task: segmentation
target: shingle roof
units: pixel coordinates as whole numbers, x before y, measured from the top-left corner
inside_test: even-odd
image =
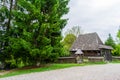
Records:
[[[99,48],[102,49],[112,49],[110,50],[114,49],[110,46],[104,45],[99,45]]]
[[[98,33],[89,33],[87,34],[83,34],[79,35],[75,42],[73,44],[70,50],[71,51],[76,51],[77,49],[86,50],[100,50],[100,45],[105,45],[103,43],[97,34]]]

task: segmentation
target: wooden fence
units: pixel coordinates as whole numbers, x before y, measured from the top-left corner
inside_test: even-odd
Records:
[[[88,61],[91,62],[103,62],[104,61],[104,57],[88,57]]]
[[[59,57],[57,62],[60,63],[76,63],[76,58],[74,57]]]
[[[112,56],[112,59],[115,60],[120,60],[120,56]]]

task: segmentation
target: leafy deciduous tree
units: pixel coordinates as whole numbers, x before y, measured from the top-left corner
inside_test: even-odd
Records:
[[[120,28],[117,33],[117,42],[114,50],[112,51],[114,56],[120,56]]]
[[[63,45],[63,49],[64,53],[60,56],[68,56],[69,55],[69,51],[72,45],[76,38],[77,37],[73,34],[67,34],[62,42]]]
[[[74,34],[77,38],[82,32],[81,27],[79,26],[73,26],[73,27],[65,32],[65,34]]]
[[[118,29],[117,36],[117,43],[120,44],[120,29]]]
[[[62,43],[64,47],[63,46],[64,50],[63,48],[64,52],[67,52],[63,54],[63,56],[68,55],[69,55],[69,51],[73,43],[78,36],[82,33],[81,28],[82,27],[76,26],[73,27],[65,32],[65,37]]]
[[[66,46],[69,50],[75,40],[76,38],[77,37],[73,34],[67,34],[65,38],[64,39],[63,43],[65,44],[65,48]]]

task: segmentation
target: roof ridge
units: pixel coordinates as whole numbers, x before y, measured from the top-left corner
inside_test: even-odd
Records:
[[[77,37],[79,38],[76,39],[71,47],[71,49],[74,49],[79,48],[83,50],[99,50],[98,46],[101,44],[103,44],[103,43],[96,32],[91,33],[83,34],[82,34]]]
[[[94,34],[98,34],[95,32],[90,33],[80,34],[81,35],[85,35]]]

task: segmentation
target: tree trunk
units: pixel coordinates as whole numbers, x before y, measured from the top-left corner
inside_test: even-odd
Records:
[[[11,19],[12,18],[11,15],[12,17],[12,12],[13,0],[10,0],[10,5],[9,12],[10,10],[9,14],[7,27],[7,32],[9,32]]]

